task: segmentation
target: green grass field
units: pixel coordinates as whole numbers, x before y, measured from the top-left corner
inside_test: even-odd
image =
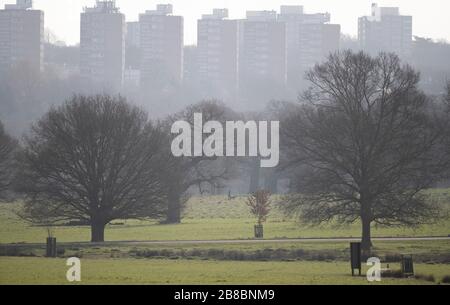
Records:
[[[86,243],[90,238],[90,228],[86,226],[59,226],[52,229],[58,241],[59,259],[44,259],[47,228],[30,225],[19,218],[16,213],[21,203],[0,203],[0,284],[66,284],[65,274],[67,270],[64,259],[74,256],[82,258],[82,284],[302,284],[367,284],[365,277],[350,277],[348,242],[329,241],[311,242],[291,242],[276,243],[268,241],[263,243],[183,244],[186,240],[252,240],[255,220],[251,216],[245,203],[245,196],[230,200],[221,196],[193,197],[187,204],[182,223],[175,225],[162,225],[155,221],[118,220],[107,226],[105,236],[107,242],[101,245],[93,245]],[[385,265],[389,263],[392,269],[399,269],[398,261],[401,254],[414,254],[416,274],[422,275],[420,279],[413,278],[407,279],[384,278],[381,284],[438,284],[444,276],[450,276],[450,242],[446,240],[429,241],[374,241],[373,254],[381,258]],[[331,224],[315,227],[309,227],[283,215],[277,207],[276,197],[272,210],[264,229],[266,239],[329,237],[360,237],[360,225],[338,226]],[[373,227],[373,237],[446,236],[450,235],[450,218],[431,225],[424,225],[417,228],[401,228]],[[161,245],[147,244],[138,241],[171,241],[182,241],[174,245]],[[447,198],[447,190],[434,190],[433,194],[443,198]],[[433,276],[434,280],[424,280],[423,276]],[[137,241],[133,243],[120,243],[116,241]],[[449,206],[446,199],[443,204]]]
[[[251,216],[245,203],[245,197],[240,197],[230,201],[220,195],[210,197],[195,197],[189,201],[181,224],[171,225],[161,225],[154,221],[118,220],[107,226],[104,238],[109,241],[140,240],[205,240],[228,239],[248,239],[253,238],[253,227],[255,220]],[[281,238],[339,237],[361,237],[360,223],[356,223],[348,226],[338,226],[331,224],[314,227],[304,225],[293,219],[285,218],[275,205],[264,227],[266,239]],[[0,204],[0,243],[43,243],[47,235],[47,228],[32,226],[19,219],[14,212],[21,207],[19,203],[9,204]],[[450,219],[430,225],[424,225],[417,228],[379,227],[374,227],[372,234],[375,237],[447,236],[450,234]],[[60,242],[90,241],[90,228],[86,226],[66,227],[61,226],[53,229],[55,235]]]
[[[235,262],[188,260],[147,260],[125,259],[81,259],[81,284],[221,284],[362,284],[368,284],[366,277],[350,277],[348,263],[336,262]],[[0,258],[0,284],[69,284],[65,278],[67,269],[65,260],[61,259],[29,258]],[[444,276],[450,274],[450,265],[433,265],[415,264],[417,274],[432,275],[436,278],[434,282],[418,279],[402,279],[382,278],[381,284],[426,284],[439,283]]]

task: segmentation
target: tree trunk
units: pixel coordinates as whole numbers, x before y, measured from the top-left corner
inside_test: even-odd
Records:
[[[362,224],[362,234],[361,249],[366,253],[370,252],[371,246],[372,248],[371,237],[371,222],[370,217],[371,216],[367,215],[367,212],[363,212],[363,214],[361,218]]]
[[[260,160],[258,159],[255,160],[257,161],[252,161],[250,171],[250,178],[249,193],[255,193],[259,188],[260,180]]]
[[[176,224],[181,222],[181,207],[180,196],[174,192],[171,192],[168,197],[168,208],[167,212],[166,223],[171,224]]]
[[[105,226],[106,226],[103,222],[97,221],[93,221],[91,225],[91,242],[104,242],[104,236]]]
[[[277,194],[278,177],[276,172],[274,170],[270,170],[267,174],[265,178],[265,189],[271,193],[272,194]]]

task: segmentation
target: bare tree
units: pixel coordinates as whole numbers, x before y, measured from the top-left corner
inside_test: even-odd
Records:
[[[261,225],[265,222],[270,211],[270,207],[271,201],[270,199],[271,193],[265,190],[258,190],[247,197],[247,204],[250,209],[251,213],[257,218],[257,225]]]
[[[442,159],[432,152],[442,139],[427,110],[429,101],[417,88],[420,75],[408,66],[402,66],[397,56],[392,54],[381,54],[374,59],[365,54],[348,51],[331,55],[325,63],[314,67],[306,76],[312,86],[303,96],[304,104],[299,106],[282,125],[284,146],[289,148],[286,152],[288,156],[287,167],[296,167],[302,173],[291,183],[296,194],[287,197],[286,211],[298,213],[304,221],[315,223],[327,222],[334,219],[342,223],[352,223],[358,220],[362,221],[362,246],[364,250],[371,250],[371,224],[416,226],[430,220],[438,211],[421,191],[432,186],[439,177]]]
[[[170,161],[164,173],[165,180],[168,192],[168,206],[166,223],[179,223],[181,220],[181,213],[183,208],[183,204],[188,200],[189,196],[188,192],[191,187],[197,188],[202,194],[209,186],[220,186],[232,173],[232,167],[226,157],[208,157],[204,156],[200,157],[174,157],[170,151],[166,153],[171,156]],[[216,101],[204,101],[197,104],[189,106],[182,111],[169,117],[166,121],[167,129],[167,134],[170,134],[170,127],[174,121],[183,120],[189,122],[193,127],[194,113],[202,113],[204,122],[215,120],[223,123],[227,118],[233,116],[233,112],[222,104]],[[167,140],[172,141],[173,135],[170,135]],[[170,142],[166,147],[170,147]],[[202,135],[204,139],[206,135]]]
[[[446,87],[447,91],[446,89],[447,93],[446,91],[445,101],[449,107],[449,111],[450,109],[450,81],[448,81]]]
[[[436,113],[437,120],[435,120],[439,122],[439,127],[443,135],[444,139],[443,144],[440,150],[442,150],[447,157],[448,161],[446,172],[446,178],[448,184],[450,177],[450,81],[448,81],[446,85],[445,92],[439,100],[440,101],[433,106],[435,106],[434,113]]]
[[[11,190],[11,185],[13,177],[13,173],[14,153],[17,149],[18,145],[17,141],[8,135],[4,129],[3,125],[0,121],[0,199],[5,199],[7,191]]]
[[[160,147],[165,144],[162,129],[156,125],[148,122],[146,113],[135,107],[130,106],[122,97],[101,96],[75,96],[60,107],[52,109],[32,127],[31,134],[26,138],[24,151],[20,159],[22,166],[18,181],[18,189],[27,196],[22,215],[33,222],[47,224],[70,220],[89,222],[91,226],[91,242],[104,242],[104,231],[106,224],[115,219],[145,218],[147,217],[158,218],[165,214],[166,192],[159,176],[164,165],[164,158]]]

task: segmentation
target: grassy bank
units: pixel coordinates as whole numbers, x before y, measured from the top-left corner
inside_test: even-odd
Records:
[[[117,258],[126,259],[130,258],[169,259],[175,260],[182,259],[204,259],[228,261],[323,261],[327,262],[336,261],[349,262],[349,242],[297,242],[275,243],[271,242],[259,243],[195,244],[159,245],[140,243],[117,243],[111,242],[99,245],[72,243],[59,243],[58,248],[58,256],[62,258],[75,257],[86,259],[94,259]],[[401,254],[412,254],[415,262],[434,264],[450,264],[450,241],[377,241],[374,245],[371,256],[379,257],[384,263],[400,262]],[[0,245],[0,256],[19,257],[45,257],[45,245],[14,244],[12,245]]]

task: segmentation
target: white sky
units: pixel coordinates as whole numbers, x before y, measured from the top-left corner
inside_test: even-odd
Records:
[[[146,10],[155,8],[157,3],[170,3],[174,5],[174,14],[185,16],[185,44],[196,44],[196,21],[202,14],[209,13],[214,8],[228,8],[230,12],[230,18],[244,18],[246,10],[279,10],[280,5],[285,4],[303,5],[307,13],[327,12],[331,13],[331,22],[341,24],[343,33],[357,36],[357,17],[370,14],[371,3],[376,2],[381,6],[399,6],[402,15],[413,15],[413,34],[438,39],[445,39],[450,41],[450,0],[321,0],[162,0],[158,1],[148,0],[116,0],[117,4],[126,16],[127,21],[134,21],[138,19],[138,15]],[[45,26],[51,30],[58,38],[69,44],[79,43],[79,15],[83,6],[92,6],[96,0],[34,0],[34,8],[45,10]],[[7,3],[15,3],[15,0],[0,0],[0,9]]]

